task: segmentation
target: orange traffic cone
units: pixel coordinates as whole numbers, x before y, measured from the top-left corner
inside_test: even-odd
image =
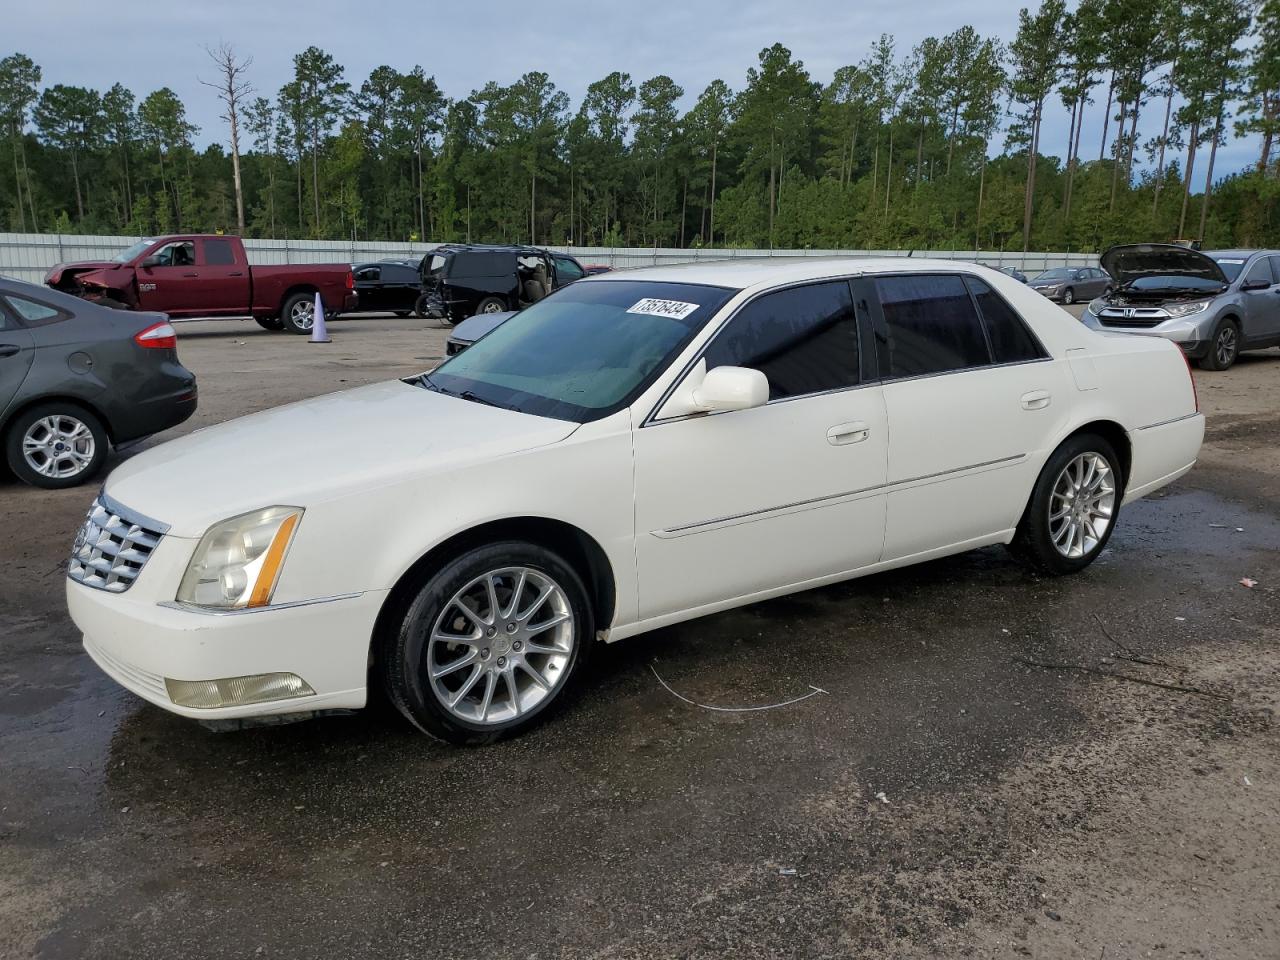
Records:
[[[317,291],[313,312],[313,324],[309,343],[330,343],[331,339],[327,333],[325,322],[323,305],[321,296]]]

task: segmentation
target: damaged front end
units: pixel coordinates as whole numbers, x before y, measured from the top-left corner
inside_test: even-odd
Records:
[[[59,264],[50,270],[45,279],[45,284],[53,289],[102,305],[126,309],[135,309],[137,305],[132,283],[133,275],[132,270],[122,269],[122,264],[111,262]]]

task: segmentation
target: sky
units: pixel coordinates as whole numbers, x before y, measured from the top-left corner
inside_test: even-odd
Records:
[[[880,33],[893,34],[902,55],[928,35],[942,36],[968,23],[980,34],[1010,41],[1016,32],[1018,3],[1001,0],[863,0],[644,0],[618,4],[496,0],[380,0],[355,5],[349,0],[211,0],[166,4],[133,0],[61,0],[24,16],[7,16],[0,56],[17,49],[42,66],[45,84],[62,83],[105,89],[118,80],[140,97],[164,85],[174,89],[187,105],[189,119],[200,127],[199,145],[228,137],[215,92],[199,83],[215,77],[204,48],[227,40],[241,55],[254,58],[248,75],[259,94],[273,97],[292,74],[292,55],[313,44],[331,53],[345,68],[345,79],[357,88],[374,67],[385,63],[403,72],[420,63],[450,98],[465,97],[491,79],[507,85],[529,70],[542,70],[578,104],[588,84],[617,69],[631,73],[634,83],[665,72],[684,88],[686,109],[711,80],[719,78],[740,90],[761,49],[779,41],[789,48],[818,82],[828,82],[836,68],[862,60]],[[1069,113],[1054,96],[1046,113],[1040,148],[1043,154],[1065,156]],[[1249,167],[1259,154],[1257,137],[1231,141],[1217,153],[1215,176]],[[1101,141],[1106,85],[1086,115],[1080,155],[1096,159]],[[1158,133],[1163,121],[1163,102],[1148,105],[1139,125],[1142,142]],[[20,0],[0,0],[0,9],[17,6]],[[1196,168],[1203,172],[1208,151],[1204,148]]]

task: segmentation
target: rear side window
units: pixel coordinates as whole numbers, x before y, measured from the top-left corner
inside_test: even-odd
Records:
[[[206,265],[235,265],[236,261],[233,248],[230,241],[223,239],[205,239],[203,243]]]
[[[62,318],[63,314],[53,307],[23,298],[10,295],[6,295],[4,299],[7,305],[30,325],[37,325],[49,323]],[[0,313],[0,328],[6,327],[7,323],[2,313]]]
[[[455,278],[478,277],[496,277],[515,274],[516,266],[514,253],[500,253],[480,252],[454,255],[450,277]]]
[[[957,275],[910,275],[876,278],[875,283],[888,332],[890,377],[898,378],[928,375],[982,366],[990,363],[990,355],[981,323],[963,280]]]
[[[1025,362],[1045,358],[1044,352],[1026,326],[1024,322],[1009,305],[984,282],[976,278],[968,278],[968,282],[976,300],[990,340],[995,363],[999,364]]]
[[[708,370],[718,366],[740,366],[761,370],[769,380],[771,400],[850,387],[859,383],[859,351],[856,321],[848,282],[838,281],[798,287],[763,295],[744,306],[715,339],[704,353]]]

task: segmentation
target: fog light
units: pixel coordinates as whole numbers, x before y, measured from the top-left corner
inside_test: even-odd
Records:
[[[267,674],[208,680],[193,681],[165,679],[166,691],[174,704],[185,707],[207,709],[257,703],[314,695],[315,691],[301,678],[291,673],[271,673]]]

